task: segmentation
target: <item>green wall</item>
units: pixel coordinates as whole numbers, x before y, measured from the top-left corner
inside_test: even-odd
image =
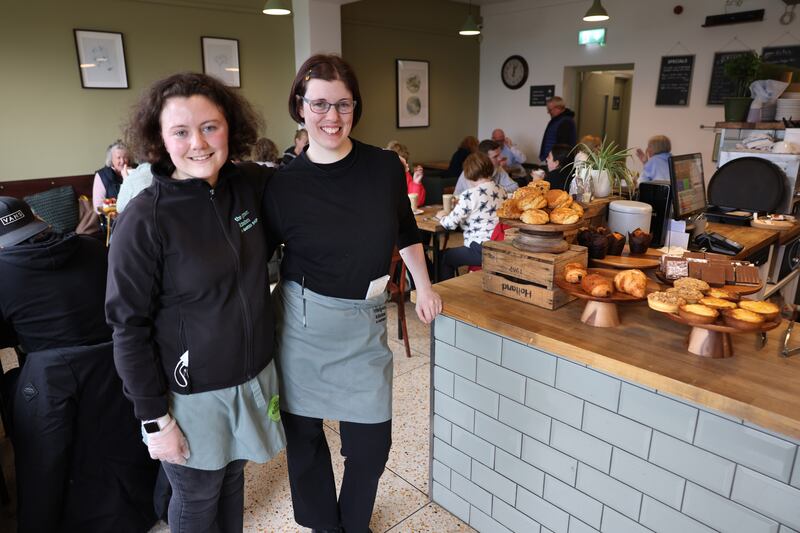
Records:
[[[294,73],[294,49],[291,17],[269,17],[260,13],[258,1],[253,2],[252,13],[242,11],[240,7],[215,9],[186,7],[187,2],[116,0],[38,0],[8,5],[0,20],[0,181],[87,174],[102,166],[105,149],[110,142],[119,137],[130,107],[144,88],[152,81],[178,71],[189,70],[202,71],[200,36],[212,36],[238,39],[243,93],[266,118],[266,132],[282,149],[290,144],[295,128],[285,108],[288,92]],[[74,28],[123,33],[129,86],[127,90],[81,89],[73,33]]]
[[[468,5],[442,0],[364,0],[342,6],[342,56],[353,65],[358,77],[365,106],[363,116],[353,135],[361,141],[384,147],[391,138],[408,145],[413,161],[449,159],[464,136],[477,134],[478,114],[479,43],[477,37],[458,36],[458,30],[466,19]],[[396,128],[396,93],[395,60],[399,59],[429,60],[430,88],[430,126],[426,128]],[[473,6],[473,13],[477,15],[477,8]]]

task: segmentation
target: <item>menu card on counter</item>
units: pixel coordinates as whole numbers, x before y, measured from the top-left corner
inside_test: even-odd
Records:
[[[800,68],[800,45],[795,45],[791,46],[784,46],[764,47],[762,50],[762,58],[764,63],[789,65],[793,67]]]
[[[735,83],[726,77],[724,71],[724,66],[725,62],[735,57],[752,53],[752,51],[739,51],[735,52],[715,52],[708,95],[707,105],[722,105],[725,97],[731,97],[736,95],[736,87]]]
[[[663,56],[661,62],[656,101],[656,105],[677,105],[684,106],[688,105],[689,96],[693,71],[694,59],[695,55],[685,55],[681,56]]]

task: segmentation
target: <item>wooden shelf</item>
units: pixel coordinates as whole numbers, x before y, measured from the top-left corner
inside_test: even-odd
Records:
[[[783,122],[777,121],[773,122],[718,122],[715,124],[715,128],[722,129],[741,129],[764,130],[784,130],[785,128]]]

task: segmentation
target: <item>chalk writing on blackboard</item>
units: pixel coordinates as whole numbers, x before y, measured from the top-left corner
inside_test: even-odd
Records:
[[[736,83],[725,76],[724,69],[724,64],[732,58],[753,53],[752,51],[740,51],[736,52],[715,52],[712,70],[707,105],[721,105],[726,97],[736,96]]]
[[[764,47],[762,50],[762,59],[765,63],[789,65],[793,67],[800,68],[800,45],[796,45],[792,46],[786,46]]]
[[[688,105],[695,55],[684,55],[682,56],[663,56],[661,62],[656,101],[656,105],[673,105],[684,106]]]

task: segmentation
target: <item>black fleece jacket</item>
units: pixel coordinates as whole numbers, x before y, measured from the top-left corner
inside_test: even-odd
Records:
[[[103,308],[107,262],[106,250],[102,243],[92,238],[71,233],[64,235],[54,232],[44,240],[34,243],[25,243],[0,250],[0,347],[14,346],[18,343],[29,353],[41,350],[98,344],[110,340],[112,332],[105,322]]]
[[[261,203],[272,169],[254,164],[234,165],[228,162],[220,171],[219,180],[213,189],[203,180],[175,180],[167,176],[170,171],[154,167],[154,183],[133,199],[117,221],[110,250],[106,310],[108,322],[113,328],[115,362],[127,395],[133,402],[137,419],[152,419],[166,414],[168,409],[167,388],[182,395],[231,387],[245,382],[257,375],[272,360],[274,330],[267,271],[267,250]]]

